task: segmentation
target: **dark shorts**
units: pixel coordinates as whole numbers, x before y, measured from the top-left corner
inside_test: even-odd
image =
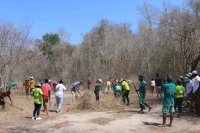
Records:
[[[194,97],[193,93],[187,93],[186,99],[187,98],[189,100],[193,100],[194,98]]]
[[[5,105],[5,102],[1,101],[0,100],[0,105]]]
[[[48,99],[44,99],[42,100],[46,103],[48,103]]]

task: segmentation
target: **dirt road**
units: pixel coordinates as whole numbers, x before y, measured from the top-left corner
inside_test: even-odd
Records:
[[[50,132],[55,133],[112,133],[131,133],[135,132],[146,133],[146,132],[151,133],[155,133],[159,132],[166,133],[200,133],[200,118],[193,115],[193,113],[183,112],[183,116],[180,118],[175,117],[173,123],[172,127],[159,127],[158,125],[162,123],[161,104],[157,104],[152,106],[151,113],[146,109],[144,114],[138,114],[137,111],[139,110],[138,106],[133,106],[133,104],[125,109],[121,110],[110,111],[98,112],[74,112],[71,110],[64,110],[59,114],[55,113],[53,106],[50,110],[51,117],[49,119],[45,119],[47,115],[43,112],[41,112],[41,117],[44,118],[40,121],[32,120],[31,117],[33,106],[31,97],[27,102],[27,98],[20,96],[16,94],[14,97],[15,105],[20,106],[22,102],[26,102],[26,105],[28,105],[28,108],[22,107],[25,109],[22,111],[18,111],[20,110],[7,106],[7,111],[0,111],[0,128],[2,133],[8,132],[13,133],[46,133]],[[65,109],[71,103],[69,102],[64,105]],[[167,124],[169,121],[169,117],[167,117]],[[54,102],[52,100],[52,105]]]

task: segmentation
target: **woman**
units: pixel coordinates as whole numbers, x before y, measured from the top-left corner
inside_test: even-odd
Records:
[[[32,89],[31,94],[32,96],[33,94],[34,100],[34,105],[35,107],[33,113],[32,119],[39,120],[43,119],[40,117],[40,109],[43,102],[43,98],[42,97],[43,93],[41,89],[41,86],[39,82],[38,81],[35,85],[35,88]],[[37,116],[36,118],[36,114],[37,112]]]
[[[154,78],[152,78],[151,81],[151,86],[152,96],[155,97],[156,97],[155,82]]]
[[[181,79],[177,79],[176,84],[177,82],[176,88],[174,94],[175,94],[174,98],[175,97],[174,101],[175,99],[175,103],[174,108],[176,112],[176,108],[178,105],[178,116],[176,117],[180,117],[181,116],[182,108],[182,104],[184,96],[185,89],[182,85],[182,80]]]
[[[64,99],[64,95],[63,92],[66,91],[66,88],[63,84],[63,83],[62,79],[61,79],[58,84],[57,84],[55,88],[56,94],[55,95],[57,107],[57,111],[55,112],[59,113],[61,110]]]

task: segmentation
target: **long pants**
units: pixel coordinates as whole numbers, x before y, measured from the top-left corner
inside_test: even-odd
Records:
[[[129,104],[129,98],[128,98],[130,90],[125,90],[122,96],[124,104],[125,102],[125,97],[127,101],[127,104]]]
[[[175,100],[174,110],[175,108],[175,111],[178,105],[178,111],[182,112],[182,106],[183,98],[177,98],[173,99]]]
[[[37,117],[39,117],[40,113],[41,105],[43,104],[40,104],[34,103],[35,109],[34,107],[33,116],[34,118],[36,113],[37,113]]]
[[[162,93],[161,86],[157,86],[156,89],[157,94],[157,98],[163,99],[163,94]]]
[[[56,99],[57,107],[57,112],[60,112],[61,110],[64,99],[64,98],[63,94],[57,94],[55,95]]]
[[[111,88],[110,84],[109,86],[108,84],[105,89],[105,93],[106,92],[110,90],[110,93],[112,91]]]
[[[95,92],[96,99],[98,102],[99,98],[99,93]]]

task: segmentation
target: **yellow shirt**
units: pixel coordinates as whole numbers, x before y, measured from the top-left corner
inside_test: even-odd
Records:
[[[112,83],[109,81],[107,81],[107,85],[110,86],[111,86]]]
[[[30,88],[35,88],[35,85],[34,80],[30,80],[29,82]]]

